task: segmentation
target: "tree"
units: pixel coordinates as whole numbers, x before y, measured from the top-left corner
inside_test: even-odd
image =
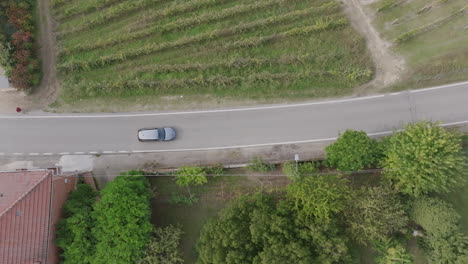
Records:
[[[460,215],[453,209],[452,205],[438,198],[421,197],[414,202],[410,214],[411,219],[420,226],[430,235],[434,237],[445,237],[449,236],[459,228],[458,223],[460,219]]]
[[[465,160],[461,151],[460,137],[456,134],[452,133],[436,124],[427,122],[421,122],[414,124],[409,124],[405,126],[405,131],[395,133],[390,139],[386,152],[386,157],[383,162],[384,168],[384,174],[387,180],[398,190],[402,192],[416,197],[431,192],[446,192],[455,186],[460,186],[464,181],[464,176]]]
[[[396,232],[402,231],[407,224],[408,220],[404,207],[396,193],[391,189],[383,187],[364,187],[355,193],[352,199],[349,199],[348,207],[344,215],[348,226],[348,230],[355,241],[361,244],[365,245],[378,240],[383,241]]]
[[[179,244],[183,233],[181,229],[177,227],[171,225],[163,228],[158,228],[155,230],[153,238],[147,249],[145,257],[138,264],[179,264],[184,263],[179,250]]]
[[[330,145],[325,148],[328,165],[336,168],[341,171],[355,171],[370,167],[377,162],[380,154],[376,141],[368,137],[368,135],[363,131],[346,130],[345,132],[339,136],[336,142]]]
[[[457,231],[445,238],[439,237],[434,237],[430,236],[425,239],[427,244],[429,247],[429,256],[431,260],[431,263],[450,264],[466,264],[468,260],[468,237],[461,232]]]
[[[97,241],[95,254],[93,260],[93,264],[108,264],[106,263],[120,264],[135,263],[143,257],[146,248],[151,238],[152,226],[150,221],[151,211],[150,205],[151,193],[148,180],[144,177],[142,172],[135,171],[131,171],[127,173],[123,173],[105,186],[101,193],[101,199],[94,205],[94,212],[95,226],[93,229],[93,233]]]
[[[282,199],[278,202],[272,195],[260,194],[242,197],[221,211],[220,215],[216,218],[211,220],[203,227],[197,247],[200,257],[198,263],[203,264],[245,263],[266,264],[296,263],[300,264],[319,263],[346,263],[349,259],[348,249],[345,239],[340,235],[336,226],[316,223],[312,221],[302,221],[290,201]]]
[[[199,255],[199,259],[197,263],[204,264],[236,264],[251,263],[260,248],[252,240],[249,229],[250,225],[250,215],[255,205],[253,199],[247,196],[243,196],[235,200],[220,212],[217,217],[208,221],[203,227],[196,247]]]
[[[92,255],[94,251],[95,241],[92,232],[92,227],[95,225],[92,217],[92,211],[93,205],[96,201],[97,193],[89,185],[83,184],[78,184],[76,190],[70,193],[69,197],[63,208],[64,218],[58,223],[56,232],[57,238],[55,244],[64,251],[61,255],[64,264],[69,264],[80,263],[85,264],[92,263]]]
[[[348,198],[350,191],[346,180],[337,175],[319,175],[306,177],[301,180],[293,182],[287,186],[287,197],[293,202],[295,210],[300,211],[300,215],[304,216],[307,218],[312,217],[325,222],[328,222],[333,214],[340,212],[345,208],[346,200]]]

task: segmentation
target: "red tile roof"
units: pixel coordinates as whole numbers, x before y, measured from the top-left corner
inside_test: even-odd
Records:
[[[23,264],[46,263],[49,240],[52,186],[52,173],[49,171],[27,171],[23,172],[12,172],[0,173],[0,264]]]

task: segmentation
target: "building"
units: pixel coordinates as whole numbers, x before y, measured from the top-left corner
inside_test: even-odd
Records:
[[[49,264],[58,263],[59,257],[59,250],[54,246],[55,232],[55,226],[61,218],[61,209],[67,198],[70,191],[76,189],[77,175],[61,175],[59,169],[48,169],[46,170],[21,170],[9,172],[0,172],[0,264]]]

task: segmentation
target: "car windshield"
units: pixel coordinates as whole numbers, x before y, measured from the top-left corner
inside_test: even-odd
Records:
[[[164,140],[165,138],[165,132],[164,128],[158,128],[159,138],[160,140]]]

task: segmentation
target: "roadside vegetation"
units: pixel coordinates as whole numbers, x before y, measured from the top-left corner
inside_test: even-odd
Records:
[[[111,98],[125,102],[175,96],[183,96],[184,100],[193,100],[200,97],[206,100],[279,100],[343,95],[351,92],[352,88],[368,81],[373,77],[373,65],[366,49],[365,42],[351,27],[342,13],[340,3],[334,0],[295,1],[275,0],[248,1],[214,0],[192,0],[183,2],[171,0],[106,1],[84,0],[60,1],[53,1],[53,13],[59,24],[57,31],[59,50],[58,68],[62,85],[61,103],[74,103],[78,100],[103,101]]]
[[[36,1],[32,0],[21,0],[17,1],[9,0],[0,0],[0,66],[5,69],[5,74],[9,79],[13,87],[21,90],[28,91],[39,85],[41,78],[40,64],[37,55],[38,48],[36,44],[37,36]]]
[[[405,131],[380,140],[371,139],[361,132],[349,130],[342,134],[336,142],[327,148],[327,161],[317,162],[285,163],[280,167],[269,164],[259,158],[254,159],[250,168],[224,172],[229,175],[240,175],[235,177],[208,178],[208,186],[198,189],[201,200],[194,204],[174,206],[161,200],[156,201],[154,210],[163,217],[155,221],[159,226],[177,221],[190,236],[182,240],[185,263],[256,263],[282,263],[290,261],[296,263],[425,263],[465,263],[468,256],[468,239],[461,226],[460,214],[465,214],[465,208],[460,204],[460,211],[456,210],[451,203],[440,198],[458,191],[466,179],[466,160],[462,153],[460,135],[432,123],[421,122],[405,127]],[[276,178],[285,174],[288,179],[275,186],[253,185],[252,178]],[[153,179],[152,184],[167,189],[174,179]],[[219,199],[220,192],[228,194],[229,199]],[[309,230],[304,233],[296,233],[300,231]]]
[[[412,1],[390,0],[380,0],[373,3],[370,7],[376,13],[374,22],[385,38],[393,43],[395,50],[406,58],[409,68],[402,78],[402,82],[392,88],[396,89],[416,88],[467,80],[468,72],[468,47],[467,20],[468,6],[465,0],[440,0],[436,1],[416,0]]]
[[[141,172],[130,172],[118,177],[98,193],[80,185],[65,207],[65,219],[60,223],[57,243],[63,250],[64,263],[78,263],[70,260],[84,251],[94,252],[89,261],[93,264],[93,256],[115,263],[125,256],[132,256],[133,263],[292,263],[366,263],[389,264],[424,263],[468,263],[467,208],[466,192],[467,166],[466,159],[468,138],[429,121],[405,125],[405,130],[379,140],[369,138],[363,131],[346,130],[336,142],[326,147],[326,160],[278,164],[270,164],[257,156],[247,168],[225,169],[220,165],[208,166],[185,166],[173,171],[143,173],[150,179],[143,177]],[[153,196],[149,208],[150,184]],[[126,247],[120,247],[119,241],[125,241]],[[149,224],[150,209],[153,229]]]

